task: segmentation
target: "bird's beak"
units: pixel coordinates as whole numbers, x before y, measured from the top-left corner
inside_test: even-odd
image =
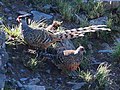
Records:
[[[16,21],[20,23],[20,18],[19,16],[16,20]]]

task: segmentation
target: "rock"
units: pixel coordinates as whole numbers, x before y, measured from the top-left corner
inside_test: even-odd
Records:
[[[111,50],[111,46],[110,48],[109,44],[105,43],[102,43],[101,46],[106,50]]]
[[[28,14],[28,12],[22,11],[18,11],[17,13],[21,15]]]
[[[23,87],[23,85],[18,81],[16,81],[18,86],[19,87]]]
[[[90,23],[89,21],[90,25],[106,25],[108,20],[108,17],[104,16],[106,17],[101,17],[96,19],[90,20]]]
[[[40,12],[36,11],[31,11],[31,13],[32,13],[34,17],[33,16],[33,20],[38,21],[44,18],[48,20],[52,20],[53,18],[53,16],[51,15]]]
[[[46,71],[49,75],[51,71],[50,70],[46,70]]]
[[[20,81],[24,82],[25,81],[29,79],[27,78],[21,78]]]
[[[7,13],[10,13],[12,11],[10,10],[7,8],[6,8],[3,10]]]
[[[72,89],[73,90],[75,90],[82,89],[80,88],[86,84],[84,81],[83,83],[79,83],[73,86]]]
[[[8,20],[12,21],[10,20],[14,19],[10,16],[8,18]]]
[[[101,61],[93,57],[91,57],[90,61],[91,59],[91,64],[94,65],[98,65],[102,63],[103,62],[99,62]]]
[[[86,84],[86,82],[77,83],[73,82],[69,82],[66,84],[74,85],[71,90],[77,90],[82,89],[80,88]]]
[[[13,5],[11,6],[12,10],[16,8],[16,7],[17,6]]]
[[[0,5],[3,6],[4,6],[3,2],[0,2]]]
[[[0,49],[0,68],[3,68],[6,63],[7,63],[8,59],[8,54],[5,49]]]
[[[113,53],[113,50],[99,50],[98,53]]]
[[[34,85],[38,83],[39,81],[40,83],[40,79],[38,78],[33,78],[32,80],[31,78],[28,84],[30,85]]]
[[[45,90],[45,86],[32,85],[24,85],[25,90]]]
[[[4,88],[6,77],[5,75],[0,73],[0,89]]]
[[[0,34],[0,71],[2,69],[8,60],[8,55],[5,49],[5,37],[6,39],[5,34],[1,29]]]
[[[21,73],[25,73],[27,71],[23,69],[20,70]]]
[[[98,65],[102,63],[100,62],[95,62],[91,63],[91,65]]]
[[[52,5],[46,4],[48,5],[43,6],[42,10],[43,8],[43,12],[44,11],[49,13],[51,8],[52,8]]]
[[[0,25],[2,25],[3,24],[3,20],[1,18],[0,20]]]
[[[116,38],[116,40],[119,44],[120,42],[120,38]]]

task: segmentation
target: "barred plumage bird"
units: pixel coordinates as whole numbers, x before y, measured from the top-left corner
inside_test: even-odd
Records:
[[[29,45],[40,48],[45,49],[47,49],[50,45],[51,47],[51,44],[56,42],[59,41],[63,40],[64,39],[71,39],[79,37],[84,36],[85,33],[88,32],[93,32],[101,30],[106,30],[110,31],[110,29],[108,28],[104,28],[107,26],[105,25],[98,25],[92,26],[81,28],[74,29],[68,30],[63,31],[65,32],[58,32],[54,33],[53,31],[53,33],[43,29],[39,30],[30,28],[27,24],[25,19],[27,18],[25,17],[29,17],[31,14],[24,14],[26,15],[22,15],[18,16],[17,21],[20,22],[20,26],[22,30],[22,33],[24,37],[24,39]]]

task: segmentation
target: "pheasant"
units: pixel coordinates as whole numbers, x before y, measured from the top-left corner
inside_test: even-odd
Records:
[[[39,29],[33,29],[28,26],[26,22],[27,17],[28,17],[32,14],[24,14],[26,15],[22,15],[18,16],[17,20],[20,24],[20,28],[22,29],[22,33],[25,41],[31,46],[40,48],[45,49],[46,49],[54,43],[58,41],[60,41],[66,39],[71,39],[79,37],[84,36],[85,33],[88,32],[93,32],[101,30],[106,30],[110,31],[110,29],[108,28],[104,28],[107,26],[105,25],[98,25],[92,26],[81,28],[74,29],[68,30],[63,31],[65,32],[58,32],[54,33],[53,31],[53,33],[43,29],[37,30]]]
[[[54,61],[54,62],[59,69],[66,71],[72,71],[77,70],[78,67],[79,69],[80,62],[83,58],[83,53],[86,52],[83,46],[79,46],[76,50],[64,50],[60,53],[58,53],[57,58],[58,56],[58,60],[56,60],[57,62]]]
[[[62,70],[62,72],[65,72],[74,71],[78,69],[80,65],[81,60],[83,60],[83,54],[86,52],[83,46],[80,45],[76,50],[67,50],[63,49],[65,50],[61,49],[63,50],[57,52],[56,55],[50,54],[43,54],[42,52],[42,56],[45,57],[46,57],[51,60],[52,63],[56,66],[57,66],[57,68]]]

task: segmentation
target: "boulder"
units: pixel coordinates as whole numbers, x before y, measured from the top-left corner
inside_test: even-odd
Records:
[[[90,23],[89,21],[90,25],[106,25],[108,20],[108,17],[104,16],[106,17],[100,17],[96,19],[90,20]]]
[[[53,18],[53,16],[48,14],[42,13],[44,12],[35,11],[31,11],[31,13],[32,13],[34,17],[33,16],[33,20],[38,21],[44,18],[47,20],[52,20]]]
[[[0,90],[3,90],[5,83],[6,78],[5,74],[1,74],[0,72]]]
[[[44,86],[32,85],[24,85],[25,90],[45,90],[45,87]]]

